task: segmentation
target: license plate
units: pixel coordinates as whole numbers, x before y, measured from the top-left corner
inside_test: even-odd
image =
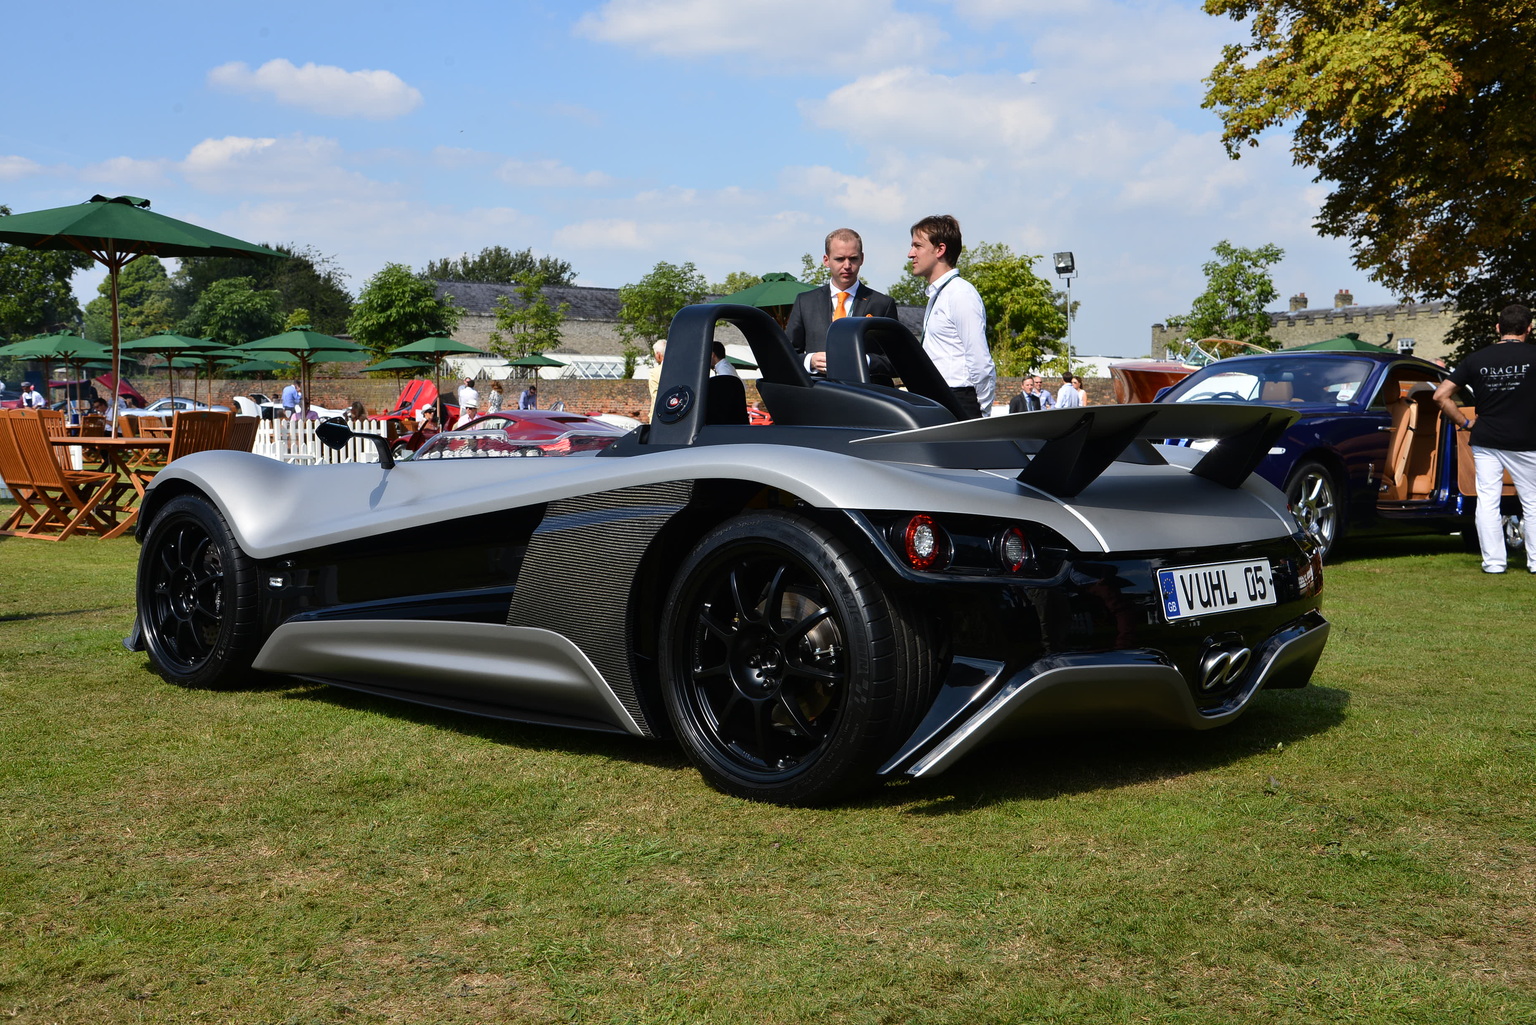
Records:
[[[1276,604],[1271,565],[1267,558],[1158,570],[1158,578],[1165,618],[1171,621]]]

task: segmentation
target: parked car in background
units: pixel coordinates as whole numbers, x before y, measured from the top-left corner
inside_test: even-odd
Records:
[[[1033,730],[1141,724],[1203,731],[1234,721],[1263,689],[1305,687],[1327,640],[1318,552],[1275,488],[1249,471],[1292,413],[1249,407],[1111,406],[965,421],[951,390],[908,330],[893,319],[843,318],[828,333],[829,376],[811,378],[773,318],[751,306],[686,307],[673,320],[654,419],[600,449],[559,458],[392,458],[378,433],[379,462],[300,466],[232,451],[190,454],[157,474],[141,512],[137,623],[131,641],[169,681],[201,688],[283,673],[462,712],[643,737],[674,737],[710,784],[745,798],[794,804],[831,802],[879,780],[941,773],[983,742]],[[718,322],[732,323],[751,344],[772,426],[748,426],[743,395],[709,377],[709,350]],[[502,426],[438,435],[500,446],[543,427],[518,411],[495,419]],[[1148,443],[1199,426],[1223,438],[1208,455]],[[879,343],[907,390],[869,382],[865,338]],[[346,421],[326,421],[316,431],[326,445],[345,446],[358,435]]]
[[[255,416],[264,419],[283,419],[286,414],[281,402],[270,398],[263,393],[253,392],[246,396],[233,396],[239,414],[245,416]],[[345,415],[346,409],[335,409],[311,403],[308,408],[310,420],[327,419],[336,416]]]
[[[206,410],[229,412],[229,407],[221,404],[211,404],[179,396],[172,396],[156,400],[141,408],[124,408],[119,411],[119,416],[149,416],[170,419],[176,411]]]
[[[1438,365],[1411,356],[1382,352],[1283,351],[1234,357],[1210,363],[1169,388],[1156,401],[1183,405],[1238,404],[1274,407],[1300,413],[1300,418],[1283,432],[1258,467],[1257,473],[1284,491],[1298,519],[1316,535],[1326,554],[1333,552],[1346,537],[1370,533],[1461,532],[1475,545],[1472,515],[1476,495],[1465,438],[1442,420],[1431,394],[1448,372]],[[1506,529],[1516,547],[1521,543],[1518,506],[1509,506]],[[1188,437],[1176,443],[1204,449],[1211,443]]]

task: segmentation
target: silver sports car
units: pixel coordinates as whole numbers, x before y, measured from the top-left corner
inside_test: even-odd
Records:
[[[673,321],[654,419],[604,448],[558,454],[466,442],[462,457],[395,461],[379,437],[381,462],[299,467],[240,452],[208,452],[180,459],[158,475],[143,507],[134,646],[171,682],[228,686],[257,674],[284,674],[450,709],[537,723],[676,739],[710,784],[739,797],[789,803],[829,802],[883,777],[935,775],[979,744],[1022,731],[1128,722],[1202,730],[1232,721],[1261,689],[1305,686],[1329,632],[1319,612],[1322,560],[1277,490],[1252,472],[1295,414],[1279,408],[1209,404],[1104,406],[960,421],[950,393],[914,338],[894,320],[847,318],[832,328],[828,377],[810,377],[772,319],[746,306],[694,306]],[[748,427],[740,379],[709,376],[708,347],[721,320],[743,331],[764,374],[758,389],[774,423]],[[880,350],[905,388],[870,383],[868,355]],[[1206,452],[1157,447],[1147,439],[1193,436],[1221,439]],[[336,422],[322,429],[345,441],[351,430]]]

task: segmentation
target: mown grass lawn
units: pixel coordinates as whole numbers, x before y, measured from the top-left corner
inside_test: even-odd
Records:
[[[131,621],[135,544],[84,539],[57,544],[0,539],[0,1017],[20,1022],[967,1022],[1515,1022],[1536,1020],[1536,801],[1536,581],[1523,572],[1486,578],[1451,539],[1366,547],[1329,570],[1325,603],[1335,633],[1312,689],[1268,694],[1235,727],[1209,734],[1091,734],[990,749],[931,782],[886,786],[842,808],[796,811],[737,802],[707,789],[673,746],[463,718],[286,680],[222,693],[170,687],[118,643]]]

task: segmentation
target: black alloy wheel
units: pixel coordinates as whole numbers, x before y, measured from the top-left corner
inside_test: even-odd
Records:
[[[664,614],[661,671],[669,719],[689,756],[712,786],[744,798],[798,804],[826,802],[870,782],[877,767],[913,729],[936,683],[932,646],[918,618],[900,609],[841,542],[811,520],[792,514],[754,513],[726,522],[699,542],[679,570]]]
[[[166,679],[189,687],[227,686],[244,680],[257,651],[255,567],[240,549],[219,511],[200,495],[182,495],[170,501],[155,517],[141,549],[137,584],[137,601],[144,639],[153,667]]]

